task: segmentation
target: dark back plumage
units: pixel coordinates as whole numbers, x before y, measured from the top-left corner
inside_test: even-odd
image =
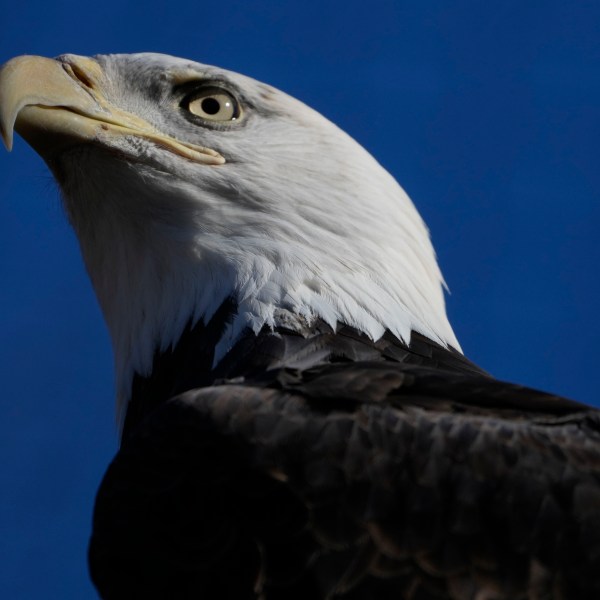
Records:
[[[324,323],[303,334],[281,330],[245,335],[215,372],[196,370],[198,357],[210,366],[210,337],[222,327],[215,322],[190,329],[173,352],[156,358],[153,379],[138,380],[122,449],[109,470],[98,494],[90,552],[91,574],[103,598],[149,598],[316,599],[320,598],[432,600],[574,598],[597,598],[600,593],[600,418],[597,412],[575,402],[495,380],[459,354],[415,334],[409,347],[388,335],[375,343],[346,326],[334,333]],[[154,390],[165,373],[169,390],[148,412],[144,410],[144,385]],[[228,307],[219,312],[216,319],[227,319]]]

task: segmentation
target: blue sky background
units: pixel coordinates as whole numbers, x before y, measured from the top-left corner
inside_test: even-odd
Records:
[[[313,106],[350,133],[379,159],[408,191],[430,227],[443,271],[452,291],[447,303],[452,323],[467,355],[497,376],[599,405],[600,259],[600,2],[541,0],[487,2],[471,1],[319,1],[135,2],[58,3],[2,0],[0,62],[23,53],[51,56],[67,52],[87,55],[110,52],[159,51],[222,66],[273,84]],[[0,153],[0,373],[3,389],[0,399],[0,596],[14,600],[45,598],[78,599],[96,597],[87,575],[85,556],[95,490],[117,444],[113,413],[112,357],[107,333],[80,259],[77,243],[65,220],[55,186],[40,158],[18,138],[12,154]]]

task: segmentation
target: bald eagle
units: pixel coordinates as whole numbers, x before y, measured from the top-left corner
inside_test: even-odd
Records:
[[[14,127],[43,158],[58,182],[113,342],[122,443],[98,491],[89,550],[90,573],[102,599],[157,598],[411,600],[599,599],[600,595],[600,417],[597,411],[576,402],[498,381],[464,357],[446,316],[441,275],[425,225],[402,188],[361,146],[315,111],[272,87],[222,69],[158,54],[42,57],[24,56],[7,62],[0,71],[0,131],[10,151]]]

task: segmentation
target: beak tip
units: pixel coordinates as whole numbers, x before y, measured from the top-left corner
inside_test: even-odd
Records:
[[[11,153],[13,146],[13,137],[12,132],[5,132],[0,130],[0,136],[7,151]]]

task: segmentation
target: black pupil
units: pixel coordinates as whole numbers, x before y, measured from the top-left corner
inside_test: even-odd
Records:
[[[210,115],[214,115],[218,113],[220,109],[220,105],[219,101],[214,98],[209,97],[202,100],[201,104],[202,108],[205,113]]]

